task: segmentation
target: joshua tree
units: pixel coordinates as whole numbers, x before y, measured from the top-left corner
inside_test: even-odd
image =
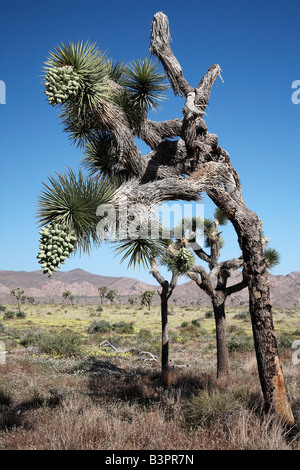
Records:
[[[141,303],[142,307],[143,305],[147,305],[147,306],[150,311],[151,307],[152,301],[155,294],[155,292],[150,290],[146,290],[140,295]]]
[[[108,289],[108,287],[104,286],[102,286],[98,288],[99,296],[100,296],[101,306],[103,303],[103,301],[107,293]]]
[[[12,296],[16,298],[19,313],[21,313],[20,305],[24,296],[23,297],[24,291],[19,288],[15,288],[10,291],[10,296]]]
[[[62,293],[62,296],[65,301],[70,301],[70,303],[72,303],[74,299],[74,296],[73,296],[71,291],[66,291]]]
[[[133,297],[129,297],[128,299],[128,303],[132,306],[134,305],[136,299]]]
[[[188,250],[184,250],[171,257],[167,254],[168,248],[172,243],[170,239],[147,239],[138,237],[130,240],[125,240],[118,243],[117,254],[123,253],[122,261],[129,257],[128,266],[137,264],[139,266],[142,264],[145,268],[150,266],[150,272],[156,280],[161,285],[161,292],[158,291],[161,301],[162,348],[161,356],[162,378],[163,385],[168,386],[170,381],[169,366],[169,346],[168,323],[168,302],[176,286],[180,274],[184,274],[194,263],[194,256],[191,257]],[[142,305],[147,304],[150,310],[152,299],[156,292],[148,290],[141,295],[141,301]],[[171,281],[166,280],[159,270],[158,263],[168,266],[171,273]],[[188,256],[188,262],[185,257]]]
[[[105,298],[107,298],[111,303],[112,306],[114,300],[115,300],[117,294],[115,290],[109,290],[106,295]]]
[[[201,193],[205,192],[228,218],[235,228],[243,257],[243,275],[249,289],[249,304],[260,380],[267,410],[271,407],[289,424],[294,421],[278,356],[278,350],[274,331],[267,268],[262,246],[260,220],[257,215],[248,208],[243,198],[239,175],[231,163],[229,155],[218,143],[218,136],[208,132],[204,117],[213,84],[220,75],[220,65],[213,64],[196,86],[190,84],[184,75],[180,64],[171,49],[168,17],[161,12],[157,12],[152,23],[150,51],[162,65],[175,95],[183,97],[185,101],[182,118],[159,122],[155,122],[149,118],[149,111],[155,109],[166,86],[157,65],[147,59],[134,62],[125,67],[110,61],[95,45],[71,44],[58,46],[45,64],[45,85],[49,103],[61,107],[61,119],[72,140],[82,146],[85,152],[84,166],[93,174],[88,179],[94,190],[101,187],[102,182],[113,175],[126,181],[114,192],[110,192],[109,199],[117,214],[121,216],[120,205],[126,199],[127,206],[136,209],[136,216],[142,221],[157,204],[172,200],[198,201]],[[49,224],[42,233],[42,243],[40,257],[44,271],[51,275],[65,254],[58,255],[58,249],[63,250],[65,238],[70,238],[66,250],[66,256],[74,249],[86,247],[92,242],[100,242],[96,230],[97,223],[95,201],[81,196],[78,186],[73,180],[71,195],[89,207],[89,224],[84,219],[85,212],[78,212],[76,216],[63,205],[64,213],[46,210],[49,206],[46,199],[41,202],[45,213],[40,222]],[[56,231],[63,230],[60,243],[48,243],[52,248],[47,251],[48,236],[54,237],[52,223],[65,225],[56,227]],[[141,156],[135,137],[142,139],[152,150],[146,155]],[[81,219],[81,225],[76,224],[76,217]],[[101,215],[105,218],[106,210]]]
[[[210,298],[212,302],[216,327],[217,359],[217,377],[223,381],[228,381],[229,375],[229,357],[226,331],[225,308],[225,303],[228,297],[242,290],[248,285],[244,278],[238,283],[228,286],[228,281],[233,273],[243,267],[244,262],[242,256],[221,262],[219,259],[224,242],[222,234],[219,230],[219,226],[227,225],[228,219],[220,209],[216,208],[213,219],[205,218],[203,222],[205,248],[209,248],[209,253],[196,243],[197,237],[197,220],[182,220],[182,233],[184,225],[187,229],[186,238],[182,238],[179,242],[185,246],[192,246],[195,254],[201,260],[208,264],[209,272],[202,265],[194,266],[191,270],[186,273]],[[279,254],[275,249],[265,248],[264,250],[268,268],[272,268],[279,263]],[[268,239],[262,233],[263,243],[267,245]]]

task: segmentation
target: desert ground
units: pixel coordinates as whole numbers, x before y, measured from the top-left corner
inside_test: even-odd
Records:
[[[266,415],[262,410],[262,399],[253,344],[250,316],[246,306],[227,307],[227,331],[230,356],[230,379],[228,384],[219,383],[216,376],[216,350],[214,317],[211,309],[205,306],[171,305],[169,310],[169,345],[171,372],[170,387],[162,387],[160,379],[161,327],[159,306],[154,304],[149,311],[146,306],[124,304],[108,305],[71,305],[62,301],[55,304],[22,305],[20,314],[14,303],[2,305],[0,315],[0,340],[2,345],[0,371],[0,450],[7,450],[180,450],[300,450],[300,357],[294,343],[300,339],[300,310],[291,308],[274,308],[274,322],[282,366],[296,422],[294,429],[288,429],[270,413]]]

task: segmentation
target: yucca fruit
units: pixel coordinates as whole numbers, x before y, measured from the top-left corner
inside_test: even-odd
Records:
[[[50,104],[54,106],[57,104],[61,104],[68,100],[72,96],[77,95],[80,85],[80,78],[78,74],[72,66],[65,65],[67,66],[54,66],[49,69],[45,79],[45,93],[47,97]]]
[[[43,273],[51,277],[53,272],[60,268],[60,265],[65,263],[66,256],[69,258],[71,253],[75,250],[76,246],[77,238],[74,231],[63,225],[57,224],[49,224],[42,228],[40,232],[41,238],[38,240],[40,241],[39,250],[37,257],[43,269]]]

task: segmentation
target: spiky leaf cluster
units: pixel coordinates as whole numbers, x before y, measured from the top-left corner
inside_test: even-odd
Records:
[[[77,73],[72,66],[64,65],[66,66],[54,66],[50,68],[46,76],[45,81],[45,93],[48,99],[49,104],[53,106],[66,102],[70,97],[75,96],[78,92],[80,85],[80,77]]]
[[[96,246],[100,246],[101,242],[97,229],[100,218],[97,214],[98,208],[102,205],[109,204],[118,183],[111,182],[85,176],[80,169],[77,175],[70,167],[65,174],[57,174],[57,177],[50,176],[48,185],[44,183],[45,190],[41,192],[38,203],[38,218],[41,225],[52,223],[60,224],[74,230],[77,238],[77,249],[80,251],[89,252],[92,243]]]
[[[187,272],[194,266],[195,262],[195,258],[192,252],[188,249],[184,247],[181,247],[175,257],[174,256],[172,264],[174,270],[181,274],[185,274]]]
[[[129,258],[128,267],[134,266],[135,268],[136,264],[140,269],[141,264],[145,268],[149,267],[152,259],[158,258],[162,257],[165,251],[168,242],[167,240],[146,238],[131,238],[116,242],[117,246],[115,250],[117,256],[123,254],[121,261],[122,262]]]
[[[51,84],[61,90],[66,84],[62,78],[61,73],[57,74],[58,69],[64,69],[67,67],[71,67],[73,71],[74,82],[78,84],[76,95],[70,95],[71,99],[60,100],[63,104],[67,101],[69,106],[65,111],[67,114],[74,113],[84,119],[88,114],[100,101],[109,99],[110,92],[109,81],[109,68],[105,54],[94,44],[81,42],[73,43],[69,42],[68,45],[62,44],[56,47],[54,51],[50,52],[48,60],[45,63],[45,86],[48,77],[52,77]],[[52,104],[57,104],[54,100]]]
[[[280,255],[278,251],[276,249],[272,248],[265,248],[264,251],[264,255],[267,265],[268,269],[271,269],[276,266],[280,263]]]
[[[39,252],[37,258],[38,258],[44,273],[51,277],[54,272],[62,266],[60,265],[65,263],[65,259],[70,257],[71,253],[75,250],[77,239],[75,232],[71,230],[65,225],[50,223],[41,229],[40,234],[41,236],[39,240]]]
[[[161,73],[158,66],[153,62],[147,58],[143,60],[134,61],[123,71],[126,78],[126,86],[130,91],[134,102],[142,109],[149,111],[153,111],[159,109],[159,103],[164,97],[163,92],[169,88],[165,82],[164,84],[165,75]]]

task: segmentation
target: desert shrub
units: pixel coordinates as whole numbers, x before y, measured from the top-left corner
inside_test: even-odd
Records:
[[[193,319],[191,322],[192,325],[199,327],[201,326],[200,323],[199,319]]]
[[[0,311],[5,312],[6,311],[6,307],[4,305],[0,305]]]
[[[103,307],[102,306],[98,306],[96,309],[97,312],[99,313],[103,312]]]
[[[143,329],[140,329],[137,335],[139,340],[146,341],[151,339],[153,335],[152,334],[151,330],[145,328],[141,328]]]
[[[215,389],[211,391],[204,389],[197,394],[192,396],[186,407],[185,416],[186,424],[191,427],[199,426],[204,427],[210,424],[217,424],[217,422],[229,412],[236,408],[242,406],[232,392]]]
[[[250,318],[250,313],[249,311],[247,312],[241,312],[237,314],[232,318],[236,319],[245,320],[249,320]]]
[[[6,310],[4,313],[3,318],[4,320],[8,320],[9,319],[15,318],[15,313],[14,311],[10,311]]]
[[[0,323],[0,331],[4,331],[5,329],[5,325],[2,323]]]
[[[120,322],[112,324],[112,328],[113,330],[118,333],[129,334],[133,333],[134,331],[133,323]]]
[[[26,318],[26,313],[22,311],[16,313],[16,318],[22,319]]]
[[[29,333],[21,342],[22,345],[25,346],[31,345],[36,347],[40,352],[51,355],[60,355],[66,357],[78,356],[82,353],[81,348],[81,339],[80,335],[72,331],[68,330],[65,330],[61,332],[50,332],[52,333],[45,332]]]
[[[195,320],[190,323],[186,321],[184,321],[181,325],[181,334],[185,336],[187,335],[190,336],[198,336],[200,333],[200,323],[196,320]]]
[[[277,338],[277,342],[279,350],[282,350],[291,348],[292,346],[293,341],[297,338],[297,335],[298,331],[290,333],[286,332],[281,333]]]
[[[210,310],[206,312],[204,316],[206,317],[204,318],[212,318],[214,316],[214,312],[211,310]]]
[[[252,351],[253,349],[253,341],[251,337],[245,332],[243,331],[238,331],[228,342],[228,348],[229,352],[243,352]]]
[[[98,332],[101,333],[106,333],[112,330],[112,325],[108,322],[104,320],[95,320],[89,325],[88,329],[88,333],[91,334]]]

